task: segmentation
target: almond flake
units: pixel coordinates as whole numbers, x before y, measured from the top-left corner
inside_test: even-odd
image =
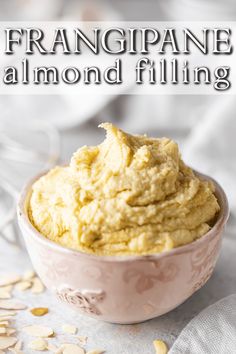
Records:
[[[79,341],[79,344],[84,345],[87,343],[88,337],[84,336],[79,336],[77,337]]]
[[[7,316],[3,317],[4,316],[0,317],[0,322],[5,321],[12,320],[12,316]]]
[[[102,354],[106,352],[103,350],[92,350],[86,353],[87,354]]]
[[[32,270],[28,270],[24,273],[23,278],[23,280],[30,280],[35,277],[35,272]]]
[[[1,350],[6,349],[12,346],[17,342],[17,338],[14,337],[0,336],[0,348]]]
[[[13,311],[1,311],[0,314],[0,321],[2,317],[15,316],[17,313]]]
[[[13,285],[6,285],[8,286],[4,286],[0,287],[0,291],[4,291],[11,292],[13,288]]]
[[[32,284],[30,281],[22,281],[18,282],[15,286],[15,289],[20,291],[24,291],[30,288],[31,288]]]
[[[0,290],[0,299],[11,299],[12,296],[11,295],[9,292],[3,291]]]
[[[17,275],[10,275],[8,276],[2,277],[0,281],[0,287],[9,285],[14,284],[20,281],[21,279],[21,277]]]
[[[64,344],[60,347],[62,348],[62,353],[65,354],[85,354],[85,353],[84,349],[75,344]]]
[[[77,330],[77,328],[75,326],[67,324],[65,324],[62,326],[62,330],[66,333],[71,334],[76,334]]]
[[[36,337],[52,337],[54,334],[54,332],[52,328],[44,326],[38,325],[32,325],[23,328],[24,332],[28,334],[29,335]]]
[[[41,338],[37,338],[39,339],[36,339],[30,342],[28,346],[31,349],[38,351],[43,351],[47,349],[48,348],[47,341]]]
[[[16,350],[21,350],[22,348],[22,344],[23,344],[21,340],[18,340],[14,347]]]
[[[54,353],[55,354],[63,354],[63,346],[62,346],[58,348],[57,349]]]
[[[37,277],[36,277],[32,279],[32,283],[33,283],[32,285],[31,292],[35,294],[42,293],[45,289],[45,288],[43,284],[39,278]]]
[[[5,334],[7,333],[7,329],[4,327],[0,327],[0,335]]]
[[[0,321],[0,327],[8,327],[9,325],[9,321]]]
[[[14,347],[12,348],[7,349],[14,354],[24,354],[23,351],[19,350]]]
[[[34,308],[29,311],[35,316],[42,316],[48,313],[48,308],[42,307],[37,307],[39,308]]]
[[[12,297],[11,293],[12,289],[12,285],[8,285],[10,286],[6,286],[0,287],[0,299],[10,299]]]
[[[154,340],[153,343],[154,347],[156,351],[156,354],[167,354],[168,352],[168,350],[167,346],[164,341],[160,340]]]
[[[0,300],[0,309],[13,310],[22,310],[26,308],[27,306],[22,303],[13,301],[14,300]]]
[[[16,333],[16,329],[12,328],[6,328],[6,334],[7,336],[11,336],[11,335]]]

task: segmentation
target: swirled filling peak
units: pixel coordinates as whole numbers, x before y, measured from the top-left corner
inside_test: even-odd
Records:
[[[38,231],[51,240],[64,246],[86,252],[101,255],[149,254],[162,252],[191,242],[204,235],[210,228],[219,209],[219,205],[215,196],[213,183],[200,178],[182,161],[177,144],[173,140],[166,138],[152,138],[145,136],[136,136],[127,134],[110,123],[104,123],[99,126],[106,130],[106,138],[99,146],[84,146],[80,148],[73,154],[69,166],[60,166],[53,169],[34,183],[29,204],[29,216],[32,223]]]

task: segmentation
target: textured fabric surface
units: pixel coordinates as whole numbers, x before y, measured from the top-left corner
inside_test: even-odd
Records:
[[[168,354],[213,354],[217,353],[224,354],[232,354],[236,352],[236,293],[223,299],[205,309],[188,324],[181,333]]]

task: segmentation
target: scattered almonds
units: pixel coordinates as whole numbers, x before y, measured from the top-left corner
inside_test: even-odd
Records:
[[[22,303],[11,300],[0,300],[0,309],[13,310],[22,310],[26,308],[28,307]]]
[[[21,277],[17,275],[10,275],[8,276],[2,277],[2,279],[0,281],[0,287],[9,285],[14,284],[20,281],[21,279]]]
[[[54,332],[52,328],[44,326],[38,325],[32,325],[23,328],[24,332],[28,334],[29,335],[36,337],[52,337],[54,334]]]
[[[42,316],[48,313],[48,308],[43,307],[39,307],[37,308],[33,308],[29,311],[35,316]]]
[[[24,280],[26,281],[21,281],[16,284],[15,289],[20,291],[24,291],[30,288],[31,288],[32,284],[30,281]]]
[[[0,278],[0,354],[5,354],[5,349],[15,354],[23,354],[22,347],[22,342],[15,337],[11,336],[16,332],[16,329],[11,327],[12,321],[17,314],[17,312],[12,310],[23,310],[27,308],[25,304],[11,299],[13,287],[19,291],[23,291],[30,289],[33,294],[40,294],[46,289],[33,270],[28,270],[23,276],[15,275],[11,275]],[[85,345],[87,342],[87,337],[85,336],[72,337],[78,339],[79,343],[80,344],[66,343],[59,346],[47,342],[44,338],[49,338],[54,336],[54,330],[51,328],[46,326],[33,324],[23,328],[23,331],[30,336],[37,337],[28,344],[28,349],[39,351],[50,351],[56,354],[86,354],[84,349],[79,345]],[[29,310],[35,316],[43,316],[49,312],[48,307],[36,307]],[[63,332],[73,335],[77,334],[77,327],[70,324],[63,324],[62,327]],[[88,351],[87,354],[100,354],[105,353],[105,351],[96,349]],[[159,354],[166,354],[167,352],[156,352]],[[154,344],[155,348],[159,348],[157,344]],[[161,341],[153,341],[155,343]]]
[[[12,346],[17,342],[17,338],[14,337],[0,336],[0,349],[3,350],[1,349],[6,349]]]
[[[31,292],[35,294],[42,293],[45,289],[45,288],[43,284],[39,278],[37,277],[36,277],[32,279],[33,284],[31,290]]]
[[[47,349],[48,347],[47,341],[41,338],[37,338],[39,339],[36,339],[30,342],[28,347],[31,349],[39,351],[43,351]]]
[[[153,344],[156,351],[156,354],[166,354],[168,353],[168,349],[166,343],[161,340],[157,340],[153,341]]]
[[[84,349],[75,344],[71,344],[67,343],[69,344],[64,344],[61,346],[62,352],[60,353],[65,354],[85,354],[85,353]]]
[[[75,326],[67,324],[65,324],[62,326],[62,330],[66,333],[71,334],[76,334],[77,330],[77,328]]]

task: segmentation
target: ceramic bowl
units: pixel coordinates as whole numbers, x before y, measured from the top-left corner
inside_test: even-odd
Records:
[[[213,272],[220,250],[223,230],[227,220],[229,211],[226,196],[219,184],[212,180],[216,188],[216,195],[221,208],[215,223],[211,230],[201,238],[191,243],[160,254],[141,256],[97,256],[66,248],[49,240],[39,233],[30,222],[27,212],[28,203],[31,195],[32,185],[40,176],[36,176],[22,191],[18,205],[18,220],[31,260],[36,271],[48,289],[63,302],[71,306],[79,313],[88,315],[98,319],[115,323],[128,324],[141,322],[164,314],[175,308],[182,303],[205,284]],[[209,179],[209,177],[199,174],[200,178]]]

